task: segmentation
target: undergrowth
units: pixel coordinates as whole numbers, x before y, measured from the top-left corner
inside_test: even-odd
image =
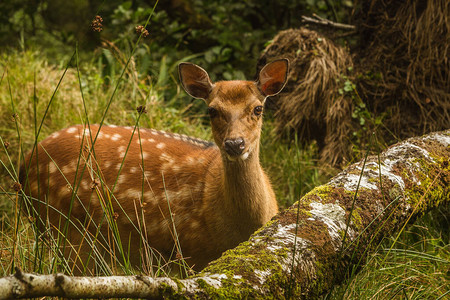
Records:
[[[21,237],[11,239],[11,234],[4,236],[1,242],[5,246],[2,261],[4,275],[11,272],[14,265],[36,271],[51,272],[56,264],[47,265],[47,270],[35,262],[45,256],[48,260],[57,259],[58,251],[49,251],[46,256],[42,251],[33,250],[34,245],[28,241],[41,239],[27,220],[17,217],[21,212],[17,205],[17,195],[14,190],[14,183],[18,182],[17,173],[24,154],[31,150],[36,140],[40,141],[52,133],[73,124],[98,123],[103,119],[104,123],[127,126],[135,126],[138,116],[140,126],[165,130],[211,140],[210,134],[209,121],[205,113],[199,113],[199,103],[195,103],[183,94],[173,75],[175,65],[165,67],[163,74],[167,79],[158,78],[157,83],[137,72],[132,63],[127,69],[124,80],[120,81],[119,72],[105,77],[97,75],[105,72],[95,62],[79,63],[75,54],[71,61],[59,67],[49,65],[36,51],[3,53],[0,59],[2,69],[2,79],[0,87],[0,104],[2,115],[0,122],[0,135],[4,146],[0,158],[3,164],[1,181],[0,208],[2,215],[2,232],[8,232]],[[265,124],[262,142],[263,164],[272,178],[281,207],[289,206],[304,193],[320,182],[314,159],[314,148],[304,148],[295,140],[288,146],[275,142],[272,121],[269,116]],[[163,95],[167,85],[175,86],[177,92],[173,98],[167,100]],[[140,114],[136,109],[140,106],[145,106],[146,114]],[[308,170],[299,178],[297,174],[299,169]],[[62,267],[66,272],[71,272],[71,267]],[[29,255],[23,255],[20,251],[26,251]],[[275,157],[284,157],[281,162]],[[126,68],[123,62],[120,68]]]
[[[41,140],[53,132],[73,124],[85,123],[88,119],[91,124],[100,122],[104,117],[104,123],[129,126],[135,125],[139,114],[135,109],[144,104],[148,113],[141,115],[140,126],[165,130],[211,140],[207,114],[199,112],[200,104],[191,101],[181,90],[174,74],[176,64],[164,65],[160,73],[164,77],[156,81],[138,72],[133,64],[128,65],[127,71],[121,80],[119,72],[105,74],[106,70],[94,59],[90,62],[78,62],[75,54],[72,62],[64,62],[60,67],[51,65],[37,51],[11,52],[0,54],[0,129],[1,145],[0,158],[3,165],[0,170],[0,276],[9,275],[17,265],[28,271],[51,272],[55,270],[53,261],[59,259],[56,251],[43,242],[37,242],[40,238],[26,216],[20,217],[14,185],[17,180],[16,174],[23,157],[32,147],[35,141],[37,127],[42,121],[42,129],[37,139]],[[396,241],[388,239],[379,245],[377,252],[367,258],[366,266],[359,273],[329,295],[326,299],[423,299],[445,294],[448,289],[449,244],[447,231],[442,229],[443,224],[435,220],[439,217],[427,216],[413,225]],[[281,208],[287,207],[312,188],[326,181],[336,170],[318,166],[315,145],[306,146],[295,140],[285,143],[276,141],[273,120],[269,111],[266,115],[262,137],[261,157],[263,166],[268,171]],[[167,88],[174,89],[172,98],[165,98]],[[125,68],[125,62],[116,61],[121,68]],[[107,115],[104,111],[112,98]],[[46,114],[47,106],[51,99],[51,104]],[[387,254],[385,248],[394,250]],[[126,273],[135,271],[127,268]]]
[[[448,204],[440,208],[430,212],[409,226],[401,234],[398,240],[392,237],[386,238],[378,245],[376,251],[367,257],[363,267],[360,272],[337,287],[323,299],[447,299],[450,295],[450,275],[449,271],[450,263],[450,256],[449,233],[450,223],[449,214],[450,208]]]

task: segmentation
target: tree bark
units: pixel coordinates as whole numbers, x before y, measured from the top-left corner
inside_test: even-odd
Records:
[[[267,224],[251,236],[250,240],[226,252],[199,274],[186,279],[154,278],[143,276],[81,277],[69,277],[61,274],[51,275],[24,274],[17,269],[16,274],[0,279],[0,299],[21,298],[44,296],[63,296],[67,298],[94,297],[134,297],[157,298],[167,297],[188,298],[280,298],[311,299],[328,291],[336,284],[342,281],[353,268],[358,266],[364,257],[384,237],[397,233],[407,223],[432,208],[450,200],[450,130],[430,134],[422,137],[412,138],[390,147],[378,156],[371,157],[352,165],[325,184],[314,189],[292,206],[276,216]]]

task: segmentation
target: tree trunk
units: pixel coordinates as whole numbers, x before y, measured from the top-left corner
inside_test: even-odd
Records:
[[[394,234],[408,222],[432,208],[450,200],[450,130],[407,140],[391,147],[378,156],[370,157],[363,161],[352,165],[325,184],[314,189],[291,207],[282,212],[252,236],[250,240],[224,253],[221,258],[213,262],[199,274],[186,279],[154,278],[142,276],[114,277],[70,277],[62,275],[41,275],[25,274],[17,270],[16,274],[0,279],[0,299],[46,296],[83,297],[134,297],[157,298],[165,297],[200,298],[297,298],[311,299],[328,291],[336,284],[342,281],[346,276],[383,237]],[[77,286],[81,286],[79,291],[74,290]]]

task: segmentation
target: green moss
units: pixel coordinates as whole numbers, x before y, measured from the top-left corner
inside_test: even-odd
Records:
[[[417,208],[417,211],[423,213],[432,208],[440,205],[442,201],[450,199],[450,190],[449,186],[445,184],[445,179],[442,185],[436,182],[442,182],[443,180],[437,180],[439,177],[450,178],[450,165],[448,162],[448,157],[433,157],[437,163],[433,164],[422,159],[418,159],[414,162],[420,164],[422,170],[416,174],[420,183],[413,186],[405,191],[408,203]],[[423,201],[424,195],[431,200]]]
[[[293,206],[285,210],[285,213],[289,213],[293,215],[294,216],[296,216],[298,211],[300,216],[311,217],[312,216],[309,205],[307,205],[307,209],[296,206],[298,205],[293,205]],[[299,221],[299,226],[304,222],[303,217],[301,217]]]
[[[259,235],[261,232],[262,231],[266,229],[267,227],[271,227],[273,224],[277,222],[277,220],[273,219],[268,222],[263,226],[253,233],[252,236]]]
[[[162,281],[159,285],[160,296],[161,295],[164,297],[171,297],[171,299],[179,299],[186,298],[183,296],[178,294],[178,290],[179,292],[183,286],[177,279],[172,279],[176,282],[178,289],[176,290],[174,290],[172,286],[163,282]]]
[[[200,275],[210,273],[227,275],[227,278],[222,280],[222,287],[219,289],[211,288],[205,284],[203,287],[208,294],[214,298],[258,298],[259,296],[252,286],[255,285],[260,286],[262,291],[268,291],[275,296],[280,290],[280,282],[286,281],[283,278],[284,274],[280,264],[274,263],[282,257],[286,257],[290,249],[282,247],[274,252],[267,249],[264,241],[258,242],[248,242],[241,243],[237,248],[226,251],[221,258],[209,265]],[[259,271],[266,271],[270,274],[261,287],[260,279],[254,275]]]
[[[322,201],[322,203],[327,203],[333,198],[331,194],[331,193],[333,190],[331,187],[325,184],[323,185],[316,187],[305,195],[303,198],[304,199],[311,199],[315,196],[320,198]]]
[[[362,219],[360,214],[362,209],[361,208],[356,206],[352,212],[351,220],[353,224],[354,224],[358,231],[363,229],[363,224]]]

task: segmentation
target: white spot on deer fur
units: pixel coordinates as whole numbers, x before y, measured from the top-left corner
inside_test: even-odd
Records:
[[[75,127],[71,127],[66,130],[66,131],[68,134],[72,134],[76,132],[77,130],[77,128]]]
[[[66,185],[67,186],[60,187],[58,194],[58,196],[62,198],[63,197],[71,193],[70,187]]]
[[[126,182],[127,179],[127,175],[123,174],[122,174],[120,175],[119,176],[117,181],[117,185],[120,185]]]
[[[142,194],[142,190],[134,188],[130,188],[125,191],[125,195],[123,195],[127,198],[134,199],[140,199]]]
[[[52,160],[50,163],[49,161],[48,167],[49,173],[53,173],[57,171],[57,168],[54,162]]]
[[[108,139],[112,138],[111,137],[111,135],[109,134],[104,134],[104,137]]]
[[[149,171],[144,171],[143,173],[144,177],[146,180],[150,180],[150,177],[152,173]]]
[[[151,191],[146,191],[144,194],[144,201],[147,203],[157,204],[158,203],[158,199],[155,197],[154,193],[150,190]]]
[[[346,224],[347,220],[346,221],[345,211],[342,207],[337,204],[331,203],[321,204],[323,203],[314,202],[310,204],[311,209],[310,212],[313,219],[323,222],[327,226],[329,235],[330,235],[335,250],[339,250],[342,244],[342,240],[341,233],[345,231],[347,226]],[[350,226],[347,231],[348,237],[352,238],[355,234],[354,230]]]
[[[67,174],[71,172],[75,172],[76,168],[76,166],[75,162],[72,161],[72,162],[62,167],[61,170],[63,174]]]
[[[195,230],[199,228],[200,226],[199,222],[195,221],[196,220],[191,220],[190,224],[191,230]]]
[[[161,149],[162,149],[166,146],[165,145],[164,143],[158,143],[156,146],[156,148]]]
[[[58,137],[59,137],[60,133],[58,132],[54,132],[56,133],[51,134],[50,138],[54,139]]]
[[[129,172],[133,174],[138,172],[140,170],[136,167],[131,167],[129,170]]]
[[[127,148],[123,145],[122,145],[117,148],[117,152],[122,153],[123,152],[124,153],[126,149]]]
[[[112,128],[116,128],[118,126],[116,125],[108,125],[108,127]]]
[[[146,140],[149,141],[147,142],[153,143],[156,141],[152,138],[150,138]]]
[[[181,140],[181,136],[179,134],[175,134],[174,133],[173,138],[177,140]]]
[[[118,163],[116,166],[116,170],[120,170],[121,166],[122,168],[122,163]]]
[[[113,141],[117,141],[123,137],[120,135],[121,134],[116,133],[111,137],[112,142]]]
[[[90,132],[89,128],[85,128],[84,130],[84,134],[85,136],[89,136],[90,134]]]
[[[145,160],[151,155],[147,152],[143,152],[142,154],[142,158]]]
[[[165,162],[167,162],[162,165],[162,170],[164,171],[168,169],[171,169],[172,164],[174,163],[174,159],[172,157],[165,153],[163,153],[159,156],[161,161]]]
[[[87,190],[89,189],[89,185],[87,181],[88,180],[83,180],[80,185],[82,189]]]
[[[111,161],[106,161],[104,164],[104,168],[106,169],[110,168],[111,164],[112,164]]]
[[[156,135],[160,134],[155,130],[152,129],[151,132],[151,134]]]

